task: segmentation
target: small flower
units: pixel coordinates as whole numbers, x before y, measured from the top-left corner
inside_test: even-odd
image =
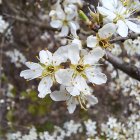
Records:
[[[98,103],[98,99],[93,95],[89,92],[82,91],[82,88],[79,88],[80,94],[76,96],[73,96],[67,92],[64,86],[61,86],[60,89],[60,91],[55,91],[50,94],[50,98],[51,96],[52,100],[57,101],[66,101],[68,111],[70,112],[68,113],[73,113],[75,110],[77,105],[80,104],[82,109],[85,109],[86,103],[90,104],[92,106]],[[78,86],[73,84],[70,86],[73,86],[73,89],[76,89],[77,87]]]
[[[121,46],[120,45],[115,43],[114,46],[115,47],[111,50],[112,54],[117,55],[117,56],[121,54],[122,52]]]
[[[61,31],[59,35],[62,37],[64,37],[68,35],[70,31],[70,33],[74,36],[78,36],[77,35],[76,31],[79,29],[79,25],[77,21],[76,22],[76,17],[77,13],[75,12],[77,12],[74,5],[73,6],[71,5],[67,6],[69,7],[64,7],[64,10],[59,6],[60,7],[55,10],[52,10],[50,13],[50,17],[52,18],[52,22],[51,20],[50,24],[53,28],[60,29],[61,29]]]
[[[138,54],[139,56],[140,52],[140,38],[138,38],[134,40],[130,39],[126,40],[124,43],[124,47],[128,55],[132,56],[136,54]]]
[[[124,6],[122,2],[118,0],[109,0],[111,1],[105,0],[101,0],[102,4],[102,6],[98,6],[97,8],[100,13],[105,16],[105,21],[108,22],[112,22],[116,24],[117,26],[117,32],[120,36],[125,37],[128,35],[128,29],[129,29],[134,32],[136,33],[140,33],[140,28],[138,20],[135,18],[130,18],[130,16],[134,14],[137,9],[136,7],[136,9],[132,8],[128,7],[130,8]],[[132,5],[133,7],[133,2]]]
[[[55,76],[57,72],[61,68],[60,64],[63,62],[66,62],[67,60],[66,53],[67,55],[67,48],[65,47],[61,47],[53,54],[47,50],[47,51],[44,50],[40,51],[39,56],[40,63],[26,62],[26,66],[30,69],[22,71],[20,74],[20,76],[26,78],[24,79],[31,80],[37,78],[41,78],[41,80],[38,87],[39,95],[37,95],[41,98],[44,98],[47,94],[51,93],[50,87],[51,88],[53,84],[53,83],[57,81],[56,76]]]
[[[87,38],[87,46],[90,48],[100,47],[104,49],[109,48],[113,47],[111,46],[113,45],[109,43],[109,41],[111,37],[115,32],[116,30],[116,26],[114,24],[110,23],[109,23],[105,25],[100,29],[99,28],[98,34],[97,32],[96,36],[94,36],[92,35]]]
[[[97,127],[96,124],[97,126],[96,122],[95,122],[90,119],[88,119],[88,120],[84,122],[86,129],[87,132],[86,133],[88,136],[93,137],[97,134],[97,129],[96,131]]]
[[[11,61],[11,63],[14,63],[16,67],[21,67],[22,65],[20,64],[24,64],[26,62],[26,58],[25,57],[19,50],[15,49],[12,51],[7,51],[6,54],[7,57],[10,57]]]
[[[112,117],[111,116],[108,120],[107,124],[112,130],[112,128],[117,126],[117,119]]]

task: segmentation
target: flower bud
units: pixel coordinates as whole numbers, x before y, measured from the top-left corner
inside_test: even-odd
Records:
[[[82,20],[86,22],[87,25],[91,25],[91,22],[84,12],[81,10],[79,10],[79,16]]]

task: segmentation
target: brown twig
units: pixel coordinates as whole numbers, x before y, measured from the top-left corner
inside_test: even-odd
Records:
[[[38,26],[39,28],[49,30],[55,31],[57,30],[47,25],[47,23],[39,22],[41,21],[34,20],[30,18],[21,17],[17,15],[16,16],[5,14],[4,15],[8,18],[9,18],[13,19],[22,23],[34,25],[34,26]]]
[[[119,69],[133,78],[139,80],[140,82],[140,68],[138,68],[135,66],[129,63],[124,62],[124,61],[110,53],[111,52],[106,51],[107,56],[106,59],[108,61],[116,68]],[[110,39],[110,43],[116,43],[121,41],[122,42],[128,39],[136,39],[140,34],[130,33],[132,34],[130,34],[126,37],[118,37],[111,40]]]
[[[138,68],[135,66],[129,63],[124,62],[124,61],[110,53],[111,52],[106,51],[106,56],[107,54],[106,60],[110,62],[115,68],[119,69],[130,76],[131,77],[139,81],[140,81],[140,68]]]
[[[115,43],[120,41],[124,41],[128,39],[136,39],[139,35],[140,37],[140,34],[132,33],[130,34],[126,37],[117,37],[111,40],[110,39],[110,43]]]

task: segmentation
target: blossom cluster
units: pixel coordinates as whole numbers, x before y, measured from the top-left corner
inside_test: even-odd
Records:
[[[60,47],[53,53],[48,50],[41,50],[39,53],[39,63],[30,62],[26,62],[26,65],[29,69],[21,72],[20,76],[26,78],[24,79],[31,80],[37,78],[41,79],[38,88],[39,93],[38,96],[43,99],[48,93],[53,101],[66,101],[67,107],[69,112],[73,113],[75,109],[77,104],[80,104],[81,108],[85,109],[89,106],[94,105],[98,103],[98,99],[92,94],[92,88],[88,85],[100,85],[106,83],[107,79],[106,75],[102,73],[98,66],[99,66],[98,62],[104,57],[106,50],[114,50],[111,48],[115,47],[115,44],[110,43],[111,38],[119,35],[122,37],[126,37],[131,32],[140,33],[140,27],[138,23],[140,21],[136,18],[131,18],[132,14],[133,14],[137,11],[139,7],[139,3],[133,3],[131,4],[126,1],[116,0],[100,0],[101,4],[97,5],[97,11],[93,11],[89,9],[90,18],[82,11],[78,11],[82,5],[82,1],[78,0],[72,1],[65,0],[62,2],[58,0],[51,10],[49,15],[51,19],[50,23],[51,27],[55,28],[59,32],[58,37],[67,37],[68,35],[72,35],[73,40],[71,40],[69,44],[65,46]],[[97,34],[92,34],[87,37],[86,41],[81,41],[77,33],[78,29],[80,32],[80,16],[91,29],[97,23],[100,27],[96,33]],[[56,84],[60,85],[60,90],[52,91],[52,86],[56,85]]]
[[[16,49],[12,50],[14,51],[8,51],[6,52],[6,56],[10,58],[12,64],[13,63],[14,63],[16,67],[21,67],[22,65],[23,64],[27,61],[25,56],[20,52]]]
[[[99,140],[103,139],[112,140],[127,140],[125,139],[132,140],[139,140],[140,138],[140,132],[139,134],[140,128],[140,120],[139,113],[131,115],[130,115],[125,123],[118,121],[118,119],[111,116],[109,117],[108,118],[107,122],[103,123],[97,125],[97,122],[90,119],[86,120],[83,124],[79,122],[79,123],[76,122],[72,120],[69,121],[64,123],[62,128],[58,127],[59,126],[54,126],[54,132],[52,133],[50,133],[47,131],[42,132],[38,133],[35,127],[33,127],[30,129],[28,134],[23,134],[19,131],[18,131],[15,133],[8,133],[7,135],[7,139],[10,140],[37,140],[35,139],[44,140],[61,140],[72,137],[76,135],[80,135],[80,136],[88,140]]]
[[[36,78],[40,78],[41,80],[38,87],[39,95],[37,95],[41,98],[43,98],[48,94],[50,94],[50,97],[55,101],[66,101],[68,108],[69,112],[72,113],[75,109],[77,104],[80,103],[80,104],[82,108],[86,108],[85,106],[87,101],[90,105],[94,105],[98,102],[97,98],[92,95],[92,91],[87,82],[91,82],[91,83],[99,85],[105,83],[107,79],[105,75],[97,68],[98,64],[98,62],[104,55],[104,50],[98,47],[88,52],[84,50],[80,50],[77,45],[78,44],[72,43],[70,45],[61,47],[52,54],[50,51],[46,50],[42,50],[39,54],[39,58],[37,58],[41,61],[38,63],[30,62],[26,62],[26,66],[30,69],[29,70],[25,70],[21,72],[20,76],[24,77],[25,79],[30,80]],[[60,91],[56,91],[52,92],[51,88],[55,83],[61,84],[60,89]],[[67,66],[65,66],[66,64],[67,62]]]

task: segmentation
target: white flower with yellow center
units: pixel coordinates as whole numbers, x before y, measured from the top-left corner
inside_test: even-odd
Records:
[[[94,84],[98,84],[99,85],[105,83],[106,83],[107,79],[106,75],[100,72],[96,67],[98,65],[97,63],[101,57],[102,58],[104,55],[104,50],[98,47],[99,48],[95,48],[91,51],[87,53],[88,52],[84,52],[82,55],[82,50],[80,51],[78,47],[73,45],[68,48],[68,58],[70,59],[71,63],[70,68],[66,69],[61,69],[57,74],[57,79],[59,83],[64,85],[66,86],[70,86],[72,82],[76,81],[74,79],[78,76],[82,77],[85,80],[81,80],[79,81],[83,87],[82,87],[86,92],[87,86],[85,86],[84,81],[88,81]],[[70,94],[74,96],[79,94],[80,93],[75,90],[77,89],[73,89],[73,91],[70,91],[68,90]]]
[[[20,76],[26,78],[24,79],[31,80],[36,78],[40,78],[42,79],[39,84],[38,88],[39,94],[38,96],[41,98],[44,98],[47,94],[51,93],[50,87],[51,88],[54,82],[57,82],[56,74],[60,69],[61,68],[60,64],[67,61],[67,48],[65,47],[61,47],[53,54],[47,50],[46,51],[44,50],[40,51],[39,56],[40,63],[26,62],[26,66],[30,69],[22,71],[20,74]]]
[[[116,26],[114,24],[110,23],[109,23],[105,25],[100,29],[99,30],[96,36],[94,36],[92,35],[87,38],[87,46],[90,48],[100,47],[104,49],[108,48],[112,48],[112,44],[109,43],[109,41],[112,36],[116,31]]]
[[[130,29],[132,31],[136,33],[140,33],[140,25],[137,19],[135,18],[130,18],[130,16],[134,14],[137,9],[138,8],[134,9],[132,7],[132,10],[129,6],[129,8],[124,6],[124,3],[120,2],[122,1],[116,0],[101,0],[102,4],[102,6],[98,6],[97,8],[100,13],[105,16],[106,22],[112,22],[116,24],[117,26],[117,32],[120,36],[125,37],[128,35],[128,29]],[[133,7],[133,2],[132,5]]]
[[[85,93],[85,90],[83,90],[83,85],[81,85],[79,84],[77,88],[77,85],[74,84],[70,85],[74,87],[72,88],[75,88],[79,90],[80,94],[76,96],[73,96],[67,92],[64,86],[62,86],[60,87],[60,91],[55,91],[50,94],[50,98],[51,96],[52,100],[57,101],[66,101],[68,111],[70,112],[68,113],[73,113],[75,110],[77,105],[80,104],[80,105],[82,109],[86,109],[86,105],[89,104],[91,106],[92,106],[98,103],[98,99],[93,95],[92,95],[90,91],[88,89]],[[77,81],[78,79],[78,82],[83,78],[79,76],[74,80]]]
[[[50,13],[51,21],[50,23],[51,27],[58,29],[61,29],[61,31],[59,35],[62,37],[64,37],[68,35],[70,32],[73,36],[77,36],[76,30],[77,31],[79,29],[79,25],[76,18],[77,16],[77,9],[76,11],[74,4],[73,6],[71,5],[67,6],[69,7],[64,7],[64,10],[59,6],[60,7],[55,10],[52,10]]]

